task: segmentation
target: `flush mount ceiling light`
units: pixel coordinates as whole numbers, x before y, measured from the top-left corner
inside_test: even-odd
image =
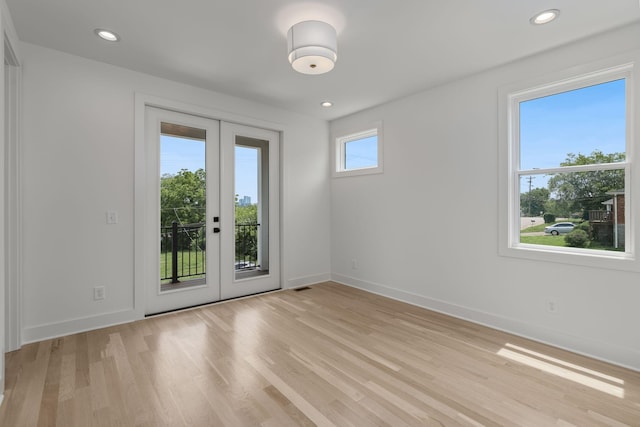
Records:
[[[298,23],[292,26],[289,30],[287,35],[288,47],[288,59],[294,69],[300,73],[317,75],[331,71],[334,67],[337,56],[337,34],[335,28],[325,22],[312,20]]]
[[[97,36],[106,41],[112,42],[116,42],[120,40],[120,37],[114,32],[109,30],[103,29],[95,29],[94,32]]]
[[[333,105],[333,103],[329,101],[325,101],[321,103],[321,106],[324,107],[329,108],[327,107],[332,107]]]
[[[551,9],[539,13],[534,16],[530,19],[530,22],[535,25],[540,25],[548,23],[556,19],[559,15],[560,11],[556,9]]]

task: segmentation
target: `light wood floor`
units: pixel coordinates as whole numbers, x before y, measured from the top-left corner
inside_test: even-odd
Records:
[[[640,426],[640,374],[419,308],[332,283],[325,283],[304,291],[284,291],[151,318],[142,321],[28,345],[7,355],[7,388],[0,414],[0,426],[279,426],[297,425],[342,426],[464,425],[593,426]]]

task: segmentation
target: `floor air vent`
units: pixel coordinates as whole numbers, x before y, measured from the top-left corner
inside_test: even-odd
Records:
[[[298,292],[301,291],[310,290],[311,288],[307,286],[303,287],[302,287],[294,289],[294,291]]]

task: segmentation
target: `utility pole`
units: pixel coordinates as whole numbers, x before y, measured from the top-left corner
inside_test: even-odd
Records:
[[[529,195],[528,193],[529,200],[529,204],[528,213],[531,218],[532,215],[532,197],[531,193],[532,189],[532,182],[535,177],[531,176],[530,175],[527,179],[529,184]]]

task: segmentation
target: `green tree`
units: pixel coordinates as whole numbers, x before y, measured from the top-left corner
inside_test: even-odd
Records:
[[[255,204],[250,205],[246,206],[240,206],[236,203],[235,210],[235,220],[236,224],[253,224],[257,223],[257,205]]]
[[[175,220],[179,225],[204,223],[206,219],[206,174],[203,169],[199,169],[195,172],[183,169],[174,175],[168,174],[162,175],[160,183],[161,213],[161,227],[170,227]],[[196,245],[201,251],[205,249],[204,233],[206,229],[202,228],[180,229],[177,236],[177,250],[194,249]],[[161,243],[162,252],[171,251],[174,242],[171,233],[165,233]]]
[[[543,211],[545,211],[545,203],[549,200],[550,194],[549,190],[545,188],[535,188],[529,192],[522,194],[520,199],[521,211],[530,217],[537,216]]]
[[[204,222],[206,218],[206,173],[202,168],[194,172],[185,169],[181,169],[176,175],[166,174],[161,177],[160,189],[161,205],[161,226],[170,226],[173,221],[183,224],[188,224]]]
[[[563,200],[549,199],[544,206],[544,212],[553,213],[556,217],[560,217],[565,218],[570,217],[572,212],[571,207],[569,203]]]
[[[580,211],[585,213],[591,210],[598,210],[602,209],[601,203],[611,197],[607,192],[624,189],[624,172],[621,168],[617,170],[609,170],[561,173],[555,175],[549,179],[548,187],[556,202],[557,207],[568,212],[552,212],[560,216],[567,216],[561,214]],[[559,165],[564,166],[572,166],[624,162],[625,153],[613,153],[607,154],[595,149],[590,155],[576,154],[571,153],[567,154],[566,160]]]

